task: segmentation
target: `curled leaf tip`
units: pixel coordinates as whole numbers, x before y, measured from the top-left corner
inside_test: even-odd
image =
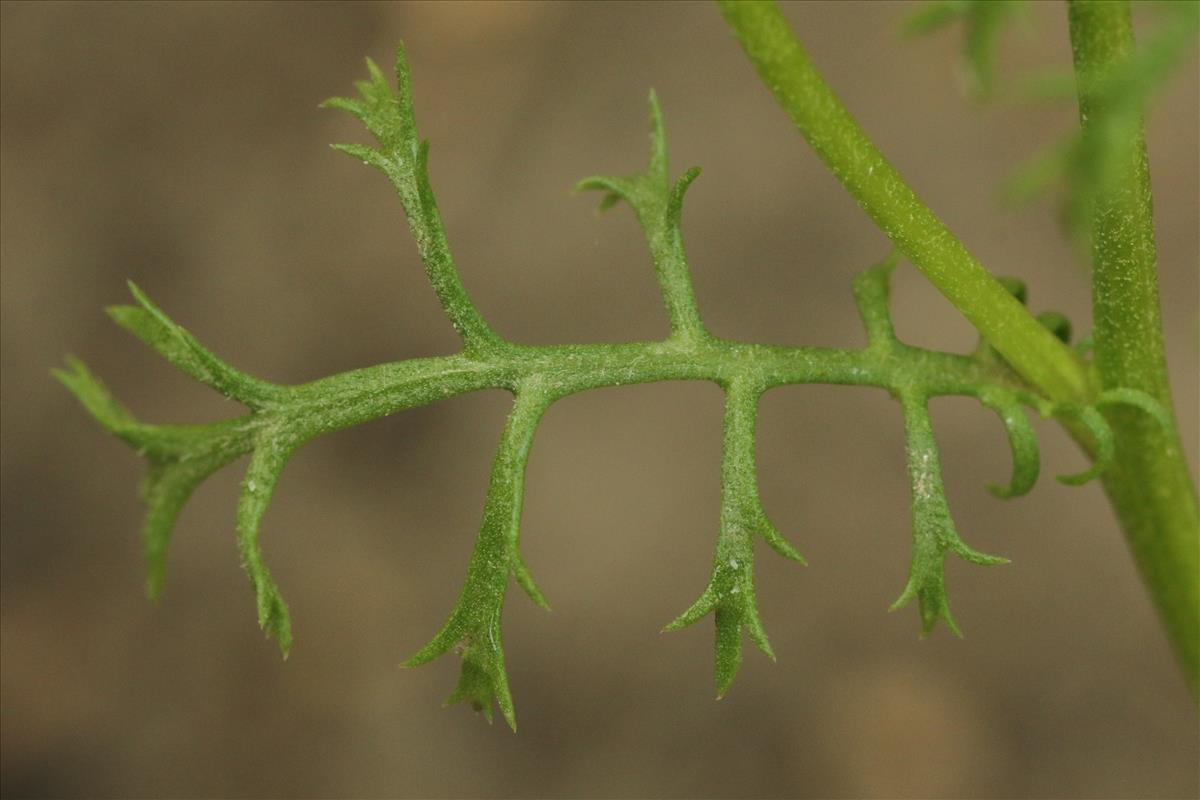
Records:
[[[1156,421],[1164,431],[1169,432],[1174,431],[1174,424],[1170,412],[1165,405],[1149,394],[1141,390],[1129,388],[1117,388],[1102,391],[1094,404],[1098,407],[1107,407],[1123,405],[1138,409]]]
[[[1115,457],[1115,437],[1107,421],[1095,406],[1061,405],[1055,407],[1054,413],[1072,418],[1086,429],[1091,438],[1095,452],[1092,465],[1079,473],[1060,475],[1056,478],[1063,484],[1075,486],[1083,485],[1099,477],[1108,469]]]
[[[995,411],[1005,426],[1010,445],[1012,464],[1011,478],[1007,485],[990,484],[987,488],[997,497],[1008,499],[1025,495],[1034,487],[1040,472],[1040,452],[1035,432],[1021,404],[1015,397],[994,393],[984,393],[979,394],[980,402]]]

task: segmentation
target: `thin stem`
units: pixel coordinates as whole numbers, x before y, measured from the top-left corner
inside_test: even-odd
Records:
[[[703,380],[724,384],[744,379],[764,388],[813,383],[874,386],[891,389],[917,382],[931,395],[958,394],[975,395],[988,386],[1019,393],[1025,390],[1007,371],[997,371],[968,356],[902,347],[892,359],[882,359],[873,351],[810,347],[778,347],[710,339],[699,342],[666,342],[540,346],[509,345],[501,355],[480,357],[451,356],[403,361],[350,371],[286,390],[286,399],[256,416],[263,418],[287,418],[289,429],[302,431],[303,440],[452,396],[490,388],[505,388],[515,391],[531,383],[554,399],[595,388],[670,380]]]
[[[288,451],[325,433],[329,433],[453,396],[500,387],[518,393],[532,391],[547,404],[568,395],[596,388],[673,380],[754,386],[757,393],[777,386],[819,383],[881,387],[893,392],[917,384],[929,395],[979,395],[995,391],[1018,397],[1033,397],[1010,371],[967,356],[900,346],[885,359],[876,351],[812,347],[784,347],[741,343],[712,338],[694,342],[671,340],[660,342],[543,346],[506,345],[503,351],[479,356],[456,355],[395,362],[344,372],[303,385],[280,387],[277,401],[244,417],[204,425],[152,426],[113,416],[93,398],[93,393],[107,391],[76,361],[76,373],[59,374],[104,425],[150,457],[171,464],[195,459],[197,453],[211,453],[216,460],[205,474],[277,437],[273,432],[286,431]]]
[[[396,78],[399,92],[395,95],[377,64],[367,59],[371,80],[356,83],[362,99],[331,98],[323,105],[345,110],[359,118],[381,144],[379,150],[355,144],[334,145],[335,149],[341,150],[384,172],[400,196],[410,228],[428,277],[445,313],[461,337],[468,352],[483,351],[501,345],[500,339],[479,312],[465,290],[455,264],[428,176],[428,142],[422,142],[417,134],[409,75],[402,47],[397,54]]]
[[[1102,389],[1133,388],[1147,393],[1168,409],[1172,408],[1162,334],[1150,183],[1143,126],[1139,124],[1129,130],[1106,128],[1107,118],[1103,98],[1094,91],[1097,79],[1133,54],[1134,45],[1129,3],[1074,0],[1067,6],[1084,136],[1122,136],[1114,167],[1120,171],[1097,192],[1092,227],[1093,257],[1093,304],[1095,361]],[[1129,545],[1195,693],[1200,690],[1200,533],[1196,495],[1176,430],[1165,428],[1138,409],[1120,407],[1104,410],[1116,438],[1116,460],[1104,477],[1104,486],[1124,529]]]
[[[1011,364],[1023,377],[1054,401],[1081,401],[1090,395],[1087,373],[1077,357],[1032,316],[980,263],[919,198],[866,135],[816,69],[775,4],[769,0],[718,0],[722,13],[764,81],[813,149],[887,236]]]

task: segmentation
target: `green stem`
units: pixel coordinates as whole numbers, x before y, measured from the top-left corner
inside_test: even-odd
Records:
[[[701,380],[724,384],[737,380],[749,381],[763,390],[779,386],[818,383],[883,387],[893,392],[916,383],[931,395],[976,395],[990,388],[1021,394],[1022,388],[1007,369],[998,370],[971,357],[901,346],[890,356],[871,351],[813,347],[785,347],[742,343],[712,338],[697,342],[675,341],[642,343],[536,346],[510,345],[500,354],[483,357],[450,356],[410,360],[354,370],[295,387],[287,387],[281,402],[255,415],[296,431],[302,440],[457,395],[494,387],[516,391],[533,383],[553,399],[596,388],[671,380]]]
[[[818,155],[894,243],[978,329],[1024,378],[1053,400],[1070,402],[1089,398],[1094,392],[1080,362],[1010,297],[901,178],[849,114],[817,70],[774,3],[769,0],[717,0],[724,15],[761,77]],[[1103,482],[1194,692],[1200,685],[1200,537],[1196,495],[1175,430],[1168,430],[1136,408],[1107,409],[1117,440],[1117,458]],[[1097,200],[1094,233],[1094,303],[1096,362],[1101,389],[1139,389],[1171,409],[1159,314],[1151,199],[1144,141],[1140,125],[1126,139],[1123,162],[1128,172],[1105,186]],[[1076,0],[1070,4],[1071,34],[1080,87],[1084,133],[1103,124],[1103,111],[1089,93],[1094,77],[1133,51],[1128,3],[1099,0]],[[1093,444],[1085,430],[1066,426],[1090,453]]]
[[[302,385],[282,387],[275,402],[244,417],[205,425],[153,426],[117,418],[96,403],[93,393],[104,391],[79,362],[72,362],[75,372],[59,374],[106,427],[148,455],[172,463],[197,460],[197,453],[210,453],[214,460],[202,477],[259,446],[262,437],[292,449],[319,436],[439,400],[491,388],[503,388],[518,393],[531,386],[548,401],[596,388],[673,380],[752,384],[758,393],[779,386],[818,383],[881,387],[894,394],[915,384],[930,396],[949,395],[979,396],[998,391],[1019,399],[1030,395],[1010,371],[971,357],[898,345],[894,353],[814,347],[779,347],[708,338],[696,341],[541,346],[507,345],[503,351],[480,357],[461,355],[415,359],[348,371]],[[283,443],[276,431],[287,433]]]
[[[1140,124],[1127,131],[1105,130],[1106,116],[1103,99],[1093,91],[1097,79],[1134,53],[1129,3],[1074,0],[1068,4],[1070,33],[1078,86],[1083,135],[1123,135],[1117,163],[1121,172],[1099,188],[1093,219],[1093,302],[1095,361],[1102,389],[1137,388],[1156,398],[1166,409],[1172,409],[1162,334],[1151,192],[1143,128]],[[1182,663],[1194,693],[1200,689],[1200,533],[1196,494],[1176,431],[1166,429],[1136,409],[1116,408],[1105,410],[1116,438],[1116,460],[1104,477],[1104,485],[1124,529],[1131,550]]]
[[[919,198],[858,125],[819,73],[775,4],[769,0],[718,0],[722,12],[759,74],[817,154],[889,238],[1011,364],[1027,380],[1054,401],[1080,401],[1091,395],[1087,373],[1077,357],[1028,313],[980,263]]]

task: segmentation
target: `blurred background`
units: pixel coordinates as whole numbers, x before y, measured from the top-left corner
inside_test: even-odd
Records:
[[[363,76],[365,54],[389,68],[399,39],[409,46],[419,124],[432,143],[431,175],[467,288],[500,333],[526,343],[660,338],[666,321],[641,239],[628,208],[595,215],[595,198],[568,191],[583,175],[632,172],[645,163],[645,93],[655,86],[665,108],[673,168],[705,167],[688,198],[685,227],[701,309],[715,334],[753,342],[862,346],[850,278],[888,251],[886,241],[812,155],[757,79],[711,5],[686,3],[134,4],[2,4],[2,678],[3,792],[6,797],[543,797],[1184,797],[1198,794],[1196,712],[1099,487],[1065,488],[1047,476],[1080,468],[1083,459],[1055,425],[1040,423],[1045,477],[1031,496],[1005,504],[983,490],[1010,469],[998,420],[966,399],[933,403],[952,511],[967,542],[1013,561],[991,570],[949,561],[950,594],[965,640],[939,630],[921,642],[916,608],[885,613],[905,583],[910,536],[900,410],[883,392],[819,386],[775,390],[764,399],[758,449],[765,508],[812,564],[804,569],[760,549],[758,600],[780,662],[750,650],[732,692],[713,703],[710,623],[666,636],[658,632],[704,588],[717,529],[721,394],[713,385],[667,384],[601,390],[558,402],[541,427],[529,469],[523,539],[526,558],[555,609],[547,615],[515,591],[506,609],[507,658],[521,732],[440,705],[458,678],[456,658],[408,671],[395,666],[436,632],[460,590],[508,397],[499,391],[454,399],[319,439],[292,459],[262,530],[266,557],[291,607],[297,640],[288,662],[261,635],[232,534],[240,461],[199,488],[176,527],[166,597],[155,605],[142,596],[137,455],[102,432],[48,374],[68,352],[82,357],[140,417],[165,423],[217,420],[238,410],[174,370],[104,317],[130,277],[211,349],[254,375],[289,383],[385,361],[454,351],[457,343],[426,282],[395,198],[383,178],[325,145],[364,139],[357,122],[316,105]],[[1087,270],[1060,230],[1052,201],[1005,210],[997,189],[1020,163],[1076,126],[1072,104],[973,106],[958,90],[959,30],[907,41],[898,32],[910,4],[812,2],[786,8],[802,39],[854,114],[926,200],[993,271],[1027,279],[1034,310],[1060,309],[1088,330]],[[1173,386],[1192,465],[1197,457],[1197,70],[1193,59],[1154,108],[1149,133]],[[898,331],[914,344],[970,350],[972,329],[907,265],[895,279]],[[1062,6],[1034,3],[1029,29],[1005,37],[999,62],[1006,77],[1071,64]]]

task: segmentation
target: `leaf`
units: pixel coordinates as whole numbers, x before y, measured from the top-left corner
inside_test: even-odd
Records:
[[[1025,282],[1019,278],[1010,276],[999,276],[997,279],[1011,295],[1017,299],[1023,305],[1028,305],[1028,290]]]
[[[142,498],[147,508],[143,528],[146,568],[146,593],[152,599],[158,599],[162,594],[165,581],[167,555],[175,524],[184,506],[197,486],[229,460],[217,455],[206,459],[169,463],[151,463],[142,485]]]
[[[667,151],[664,120],[660,104],[655,92],[652,88],[649,93],[649,109],[650,131],[649,135],[650,149],[650,155],[647,175],[653,178],[660,183],[665,184],[669,179]]]
[[[552,399],[534,388],[519,393],[498,445],[481,525],[463,589],[448,620],[431,641],[402,664],[407,667],[418,666],[434,659],[461,643],[464,661],[459,685],[447,703],[469,700],[477,710],[485,710],[490,722],[492,700],[497,703],[509,724],[515,730],[515,713],[505,673],[500,624],[508,579],[511,574],[535,603],[548,611],[549,607],[522,560],[519,550],[519,529],[527,463],[537,425]]]
[[[506,720],[515,733],[516,726],[512,702],[502,662],[496,667],[488,663],[488,659],[480,657],[481,648],[468,645],[464,653],[459,683],[446,701],[447,706],[461,702],[468,702],[476,712],[482,713],[490,725],[493,718],[493,704],[498,704]],[[502,661],[503,655],[501,651],[497,651]]]
[[[254,378],[232,367],[206,349],[187,331],[167,317],[132,281],[128,287],[140,306],[113,306],[107,310],[112,319],[186,374],[227,396],[232,397],[252,408],[262,408],[279,399],[282,391],[281,387]]]
[[[386,173],[392,167],[385,156],[378,149],[363,145],[354,144],[332,144],[332,148],[359,160],[365,165],[371,166]]]
[[[1036,154],[1019,167],[1005,180],[1001,190],[1001,195],[1004,201],[1012,205],[1019,205],[1030,201],[1049,190],[1058,183],[1066,179],[1072,170],[1070,165],[1074,155],[1074,142],[1066,142],[1049,147]]]
[[[951,614],[945,583],[945,556],[948,551],[977,565],[994,565],[1007,563],[1007,559],[976,551],[961,540],[955,528],[945,495],[936,443],[929,418],[926,397],[909,392],[899,396],[904,413],[907,442],[906,455],[912,487],[912,509],[913,549],[908,581],[901,595],[892,605],[891,610],[899,609],[916,598],[919,604],[923,635],[929,633],[940,618],[955,635],[961,636],[961,631]]]
[[[1200,27],[1200,4],[1189,1],[1162,4],[1163,16],[1153,32],[1127,59],[1102,73],[1083,74],[1075,80],[1051,74],[1043,80],[1050,89],[1042,93],[1066,96],[1065,88],[1077,89],[1086,106],[1084,129],[1034,156],[1007,184],[1006,194],[1015,201],[1024,202],[1058,185],[1063,185],[1062,215],[1064,223],[1083,245],[1086,241],[1097,197],[1110,192],[1113,181],[1119,180],[1126,164],[1122,146],[1141,125],[1148,101],[1165,86],[1194,48]]]
[[[708,336],[700,317],[684,248],[681,224],[683,198],[691,184],[700,173],[699,167],[690,168],[673,184],[669,181],[665,130],[663,116],[655,94],[650,92],[650,153],[647,171],[630,176],[593,176],[580,181],[574,191],[598,190],[604,192],[599,208],[604,211],[623,199],[633,209],[644,232],[670,321],[673,337],[681,339],[702,339]]]
[[[795,561],[803,565],[807,565],[807,561],[793,545],[784,538],[770,521],[764,517],[757,528],[759,533],[773,550],[782,557]]]
[[[125,439],[136,446],[145,442],[144,427],[137,422],[129,411],[117,401],[101,381],[92,374],[81,360],[69,356],[66,360],[67,370],[57,369],[51,372],[79,401],[93,418],[111,433]]]
[[[968,4],[959,0],[942,0],[924,4],[904,20],[902,30],[905,35],[923,35],[943,28],[954,22],[961,20],[967,12]]]
[[[1142,391],[1130,388],[1117,388],[1101,392],[1093,405],[1060,405],[1052,407],[1051,414],[1071,418],[1086,430],[1093,443],[1095,451],[1092,466],[1079,473],[1058,476],[1058,480],[1064,484],[1077,486],[1085,484],[1101,476],[1111,466],[1116,454],[1115,438],[1111,427],[1098,408],[1117,405],[1127,405],[1143,411],[1167,431],[1174,431],[1174,426],[1168,410],[1153,397]]]
[[[673,631],[689,626],[711,613],[715,616],[715,679],[719,699],[728,691],[740,666],[742,656],[741,633],[744,628],[755,645],[774,661],[775,656],[758,612],[754,579],[754,535],[760,535],[777,553],[804,564],[802,556],[780,535],[763,512],[758,490],[755,463],[755,424],[762,387],[750,380],[735,380],[726,385],[726,403],[722,457],[722,493],[721,522],[710,580],[700,597],[685,611],[662,630]]]
[[[243,565],[255,591],[259,625],[269,637],[275,638],[284,657],[288,655],[292,641],[289,611],[264,563],[259,543],[260,525],[281,473],[295,446],[284,432],[268,430],[260,433],[242,487],[237,510],[237,537]]]
[[[515,578],[518,584],[532,601],[541,608],[547,611],[551,610],[550,606],[543,593],[536,583],[518,550],[514,547],[511,557],[512,562],[511,567]]]
[[[175,522],[195,487],[215,471],[250,449],[249,438],[237,420],[198,426],[155,426],[138,422],[111,394],[101,381],[92,374],[80,360],[68,358],[68,370],[55,370],[54,375],[77,397],[88,412],[105,428],[137,449],[148,462],[141,492],[146,509],[143,531],[147,575],[146,590],[152,600],[161,596],[165,578],[165,561]]]
[[[1033,489],[1040,472],[1040,455],[1036,435],[1020,403],[1010,396],[985,392],[978,397],[982,403],[996,412],[1005,426],[1009,439],[1012,456],[1012,476],[1008,485],[988,485],[989,490],[999,498],[1011,498],[1023,496]]]
[[[685,172],[673,186],[668,197],[666,208],[666,225],[669,230],[676,232],[680,231],[683,198],[691,184],[701,173],[700,167],[692,167]]]
[[[1058,312],[1048,311],[1037,314],[1037,319],[1045,328],[1053,333],[1058,339],[1064,343],[1069,343],[1071,338],[1072,328],[1070,320],[1064,315]]]
[[[853,282],[853,291],[858,311],[868,335],[868,347],[875,349],[889,350],[897,342],[891,320],[889,307],[890,281],[891,275],[899,261],[900,255],[897,251],[893,251],[882,261],[856,276]]]
[[[710,613],[714,613],[716,634],[714,644],[715,670],[714,676],[719,699],[729,690],[742,660],[741,631],[745,628],[756,646],[774,661],[775,657],[758,613],[753,574],[753,551],[750,531],[723,527],[719,539],[711,577],[703,593],[689,608],[663,628],[664,632],[680,630],[697,622]]]
[[[418,139],[402,49],[397,57],[397,95],[375,63],[368,61],[369,79],[358,83],[359,99],[336,98],[326,103],[361,118],[379,145],[346,144],[334,147],[383,171],[396,187],[432,284],[465,344],[463,353],[376,365],[288,388],[253,379],[217,358],[131,286],[138,305],[111,309],[112,317],[185,372],[248,403],[248,415],[205,425],[149,425],[138,422],[78,360],[54,373],[103,426],[136,447],[149,466],[144,487],[149,592],[160,592],[173,525],[195,487],[216,469],[245,453],[252,453],[238,501],[236,532],[243,565],[254,590],[259,623],[287,655],[292,639],[289,611],[262,557],[261,526],[282,471],[294,450],[315,436],[464,392],[500,387],[516,395],[497,449],[477,540],[460,594],[443,627],[404,664],[421,665],[455,648],[462,656],[460,678],[447,703],[468,702],[491,721],[495,704],[515,730],[515,716],[503,652],[502,615],[511,577],[539,607],[549,608],[520,552],[520,530],[526,469],[534,435],[545,410],[557,398],[596,387],[665,380],[703,380],[718,383],[726,394],[721,470],[721,515],[711,574],[699,598],[666,628],[673,631],[714,615],[714,678],[719,697],[727,693],[741,664],[743,631],[768,657],[775,657],[759,613],[754,578],[755,536],[784,557],[803,563],[803,557],[770,522],[761,504],[755,459],[756,421],[761,394],[774,386],[808,383],[862,384],[885,388],[903,402],[908,439],[907,457],[913,486],[913,554],[907,583],[896,607],[917,598],[925,632],[942,619],[957,634],[946,593],[945,558],[948,552],[976,565],[1006,561],[973,549],[958,536],[949,513],[926,403],[934,394],[974,394],[1002,416],[1013,451],[1013,478],[999,493],[1013,495],[1030,490],[1039,469],[1036,443],[1020,403],[1050,409],[1050,402],[1028,390],[1006,366],[980,358],[904,346],[895,337],[888,309],[889,277],[900,256],[895,252],[855,280],[855,296],[871,342],[866,350],[751,345],[710,337],[700,321],[682,244],[682,200],[699,171],[694,168],[670,182],[662,110],[651,94],[649,167],[639,176],[589,178],[581,186],[630,200],[644,229],[671,320],[671,336],[659,341],[620,344],[519,346],[497,338],[476,311],[458,279],[428,177],[428,144]],[[1133,405],[1169,425],[1169,415],[1144,394],[1122,389],[1103,394],[1096,403]],[[1089,406],[1054,411],[1075,413],[1093,425],[1100,412]],[[1009,281],[1009,292],[1024,297],[1024,285]],[[1049,327],[1061,327],[1057,319],[1042,315]]]
[[[372,60],[367,59],[369,80],[354,83],[362,99],[338,97],[327,99],[321,106],[347,111],[361,121],[378,143],[378,148],[352,144],[338,144],[333,147],[385,173],[399,196],[414,240],[432,286],[444,311],[470,352],[481,352],[493,349],[504,344],[481,315],[463,286],[447,240],[428,175],[428,144],[419,138],[413,109],[410,73],[404,48],[401,44],[396,51],[396,93],[392,89],[382,71]]]
[[[1100,393],[1095,404],[1098,408],[1119,405],[1124,405],[1139,409],[1156,421],[1164,431],[1173,432],[1175,427],[1169,410],[1159,401],[1144,391],[1125,387],[1106,390]]]
[[[969,91],[975,98],[985,98],[991,95],[994,85],[996,53],[1000,39],[1006,28],[1024,9],[1024,3],[1019,0],[943,0],[921,7],[905,21],[903,32],[908,35],[922,35],[961,21],[964,25],[963,63]]]
[[[636,178],[621,178],[613,176],[593,176],[579,181],[574,188],[575,192],[590,191],[601,191],[605,193],[600,204],[600,210],[607,210],[621,201],[625,201],[636,208],[635,203],[639,202],[641,189],[636,182]]]
[[[1072,418],[1087,429],[1096,447],[1096,452],[1093,463],[1089,468],[1079,473],[1057,476],[1058,480],[1064,484],[1077,486],[1085,484],[1103,474],[1111,464],[1115,455],[1115,440],[1111,429],[1101,413],[1093,406],[1064,405],[1056,407],[1055,414]]]

